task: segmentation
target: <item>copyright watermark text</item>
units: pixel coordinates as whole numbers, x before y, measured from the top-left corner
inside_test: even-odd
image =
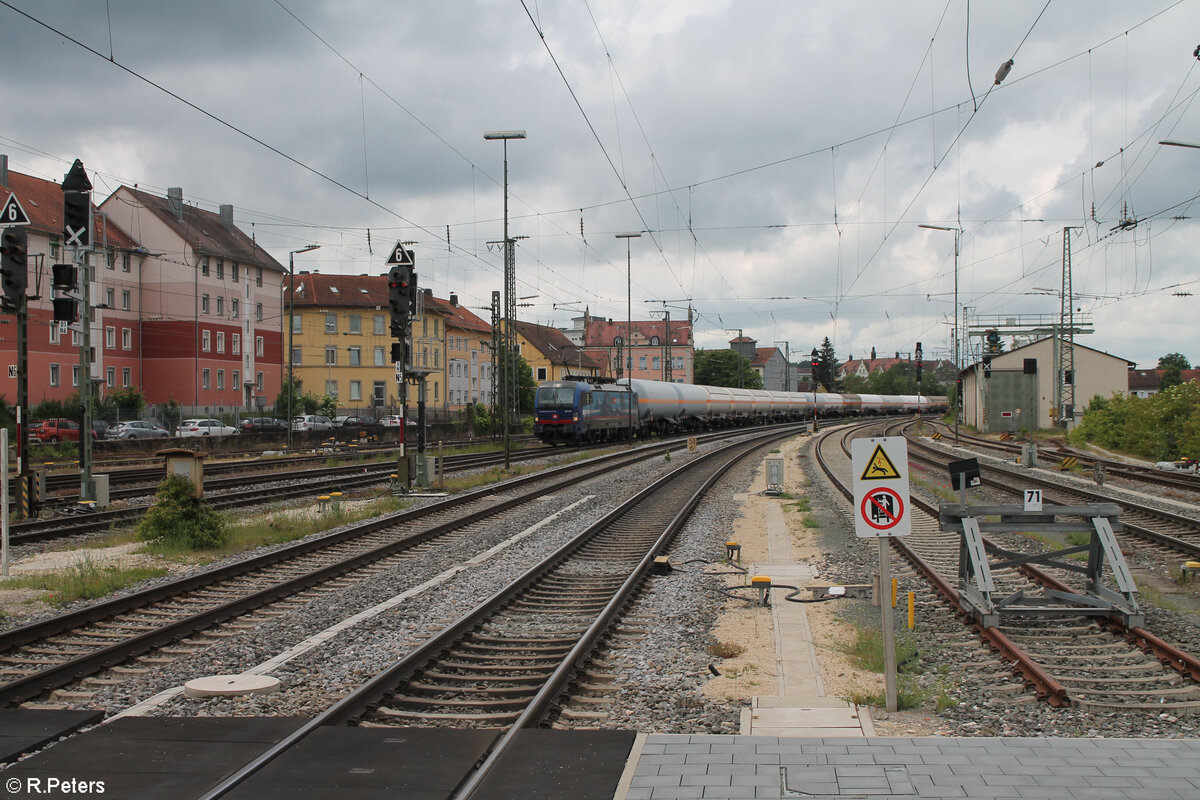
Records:
[[[35,797],[40,796],[52,797],[57,796],[63,797],[81,795],[101,795],[105,793],[105,784],[103,780],[63,779],[52,777],[10,777],[5,780],[4,785],[5,789],[10,795]]]

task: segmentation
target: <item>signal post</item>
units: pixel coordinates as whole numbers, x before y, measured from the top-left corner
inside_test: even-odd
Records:
[[[17,344],[16,363],[9,366],[10,378],[14,372],[17,380],[16,441],[18,488],[16,516],[19,520],[36,516],[36,495],[29,466],[26,430],[28,409],[28,343],[27,332],[28,234],[24,227],[32,223],[15,194],[10,194],[0,213],[0,223],[10,226],[4,230],[0,247],[0,283],[3,291],[0,302],[3,311],[15,314],[17,322]]]

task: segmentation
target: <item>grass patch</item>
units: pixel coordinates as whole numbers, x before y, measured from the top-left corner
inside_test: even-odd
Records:
[[[744,653],[746,649],[744,646],[730,642],[716,641],[707,648],[708,654],[716,657],[728,659],[737,657]]]
[[[50,595],[46,601],[59,606],[81,599],[92,599],[101,597],[141,581],[166,575],[168,571],[164,568],[99,566],[87,558],[64,569],[51,573],[21,576],[9,579],[0,583],[1,588],[22,588],[49,591]]]
[[[809,529],[818,529],[822,527],[820,521],[814,516],[810,514],[804,517],[801,521],[802,527]]]
[[[928,692],[909,686],[903,686],[897,685],[897,710],[908,710],[921,707],[928,696]],[[878,693],[852,692],[847,699],[857,705],[863,706],[886,707],[886,698],[884,694]]]
[[[200,563],[266,546],[290,542],[337,527],[401,510],[412,504],[408,501],[388,494],[367,503],[359,503],[349,510],[345,502],[317,516],[295,518],[274,513],[268,513],[250,519],[236,520],[227,517],[229,539],[223,546],[199,554],[188,548],[166,542],[151,542],[143,551],[177,560]]]
[[[883,633],[880,629],[858,627],[855,640],[848,649],[848,653],[857,668],[880,673],[884,671]],[[900,673],[912,671],[906,668],[917,661],[918,652],[914,642],[898,633],[895,644],[896,658],[898,669]]]
[[[811,512],[811,502],[809,497],[801,497],[794,503],[790,503],[784,506],[785,510],[799,512]],[[792,499],[790,495],[787,495],[788,499]]]

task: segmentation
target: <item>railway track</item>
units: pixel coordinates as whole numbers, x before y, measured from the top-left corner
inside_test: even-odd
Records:
[[[204,481],[206,493],[225,490],[223,494],[206,494],[205,502],[212,507],[221,510],[247,507],[296,498],[308,498],[324,493],[381,486],[389,483],[396,469],[395,463],[372,463],[285,472],[273,472]],[[148,507],[148,503],[119,508],[67,515],[15,524],[11,528],[12,545],[36,543],[107,530],[112,526],[129,524],[140,519]],[[488,467],[503,463],[503,453],[450,455],[445,458],[444,464],[447,471],[461,471]],[[545,457],[551,451],[540,448],[512,453],[511,460],[519,462]],[[137,496],[145,496],[150,490],[139,490]],[[269,486],[269,494],[264,493],[263,486]]]
[[[321,726],[333,724],[404,726],[420,724],[505,730],[474,771],[459,783],[453,798],[486,797],[486,778],[507,756],[521,731],[538,727],[552,717],[559,697],[585,682],[589,655],[609,634],[613,624],[705,492],[732,464],[766,444],[793,432],[758,433],[686,463],[625,502],[469,612],[209,792],[205,798],[221,797]]]
[[[1072,457],[1078,464],[1070,472],[1075,475],[1075,470],[1094,471],[1097,465],[1102,465],[1106,479],[1121,479],[1139,488],[1151,487],[1164,487],[1190,493],[1200,494],[1200,475],[1184,473],[1174,474],[1148,466],[1141,466],[1112,459],[1104,458],[1070,447],[1054,443],[1048,445],[1044,442],[1039,445],[1040,457],[1060,461]],[[1020,454],[1023,443],[1015,441],[1002,441],[974,435],[959,431],[959,442],[973,449],[993,452],[1003,457],[1013,458]],[[943,423],[936,424],[947,432],[953,430]]]
[[[1099,502],[1116,503],[1121,507],[1121,519],[1125,529],[1117,534],[1124,550],[1152,546],[1161,557],[1200,559],[1200,518],[1172,512],[1132,500],[1128,497],[1089,489],[1075,482],[1047,477],[1027,469],[1017,470],[989,462],[986,467],[985,484],[1004,492],[1020,497],[1024,488],[1043,488],[1046,496],[1059,505],[1080,505]],[[910,456],[943,469],[952,458],[923,440],[910,438]]]
[[[679,447],[679,442],[665,442],[547,470],[344,528],[194,576],[158,585],[45,621],[0,633],[0,704],[11,704],[42,696],[77,679],[253,611],[270,614],[269,604],[289,601],[300,593],[335,580],[357,580],[389,565],[388,559],[410,557],[503,513],[532,502],[550,493]]]
[[[906,560],[905,568],[928,583],[955,612],[968,620],[987,645],[1001,655],[1021,679],[997,682],[996,690],[1019,698],[1031,686],[1039,699],[1054,705],[1069,705],[1100,713],[1186,711],[1200,708],[1200,660],[1139,628],[1126,629],[1114,618],[1081,613],[1049,618],[1030,615],[1004,615],[998,627],[986,628],[975,622],[972,612],[960,602],[957,589],[960,534],[940,531],[937,508],[917,497],[912,497],[913,535],[888,542]],[[996,597],[1024,591],[1027,595],[1043,592],[1047,586],[1063,592],[1076,591],[1067,583],[1027,564],[992,570]],[[817,442],[817,458],[825,473],[847,499],[853,494],[840,476],[850,474],[848,438],[857,434],[852,431],[839,435],[841,450],[831,451],[827,444],[834,438],[826,435]],[[993,668],[982,679],[997,681],[998,675]]]

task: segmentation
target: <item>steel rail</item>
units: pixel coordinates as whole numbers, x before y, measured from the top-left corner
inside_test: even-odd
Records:
[[[498,590],[416,649],[376,675],[325,711],[303,724],[203,795],[199,800],[215,800],[225,795],[318,729],[327,725],[346,724],[381,702],[395,687],[413,674],[438,653],[478,625],[497,608],[506,604],[560,564],[612,522],[683,474],[720,455],[724,451],[715,451],[680,466],[647,487],[536,564],[508,585]],[[510,748],[518,730],[533,726],[577,669],[583,666],[587,654],[640,582],[657,552],[669,539],[665,533],[659,537],[621,587],[619,596],[615,596],[599,614],[608,620],[602,626],[598,618],[553,673],[554,685],[547,683],[532,701],[541,710],[523,712],[505,734],[495,741],[487,754],[454,790],[453,797],[460,798],[474,792],[485,775]],[[775,431],[757,436],[750,442],[738,442],[747,453],[773,439],[789,435],[791,431]],[[694,493],[689,505],[693,508],[698,499]],[[729,468],[736,459],[731,459],[724,469]]]

